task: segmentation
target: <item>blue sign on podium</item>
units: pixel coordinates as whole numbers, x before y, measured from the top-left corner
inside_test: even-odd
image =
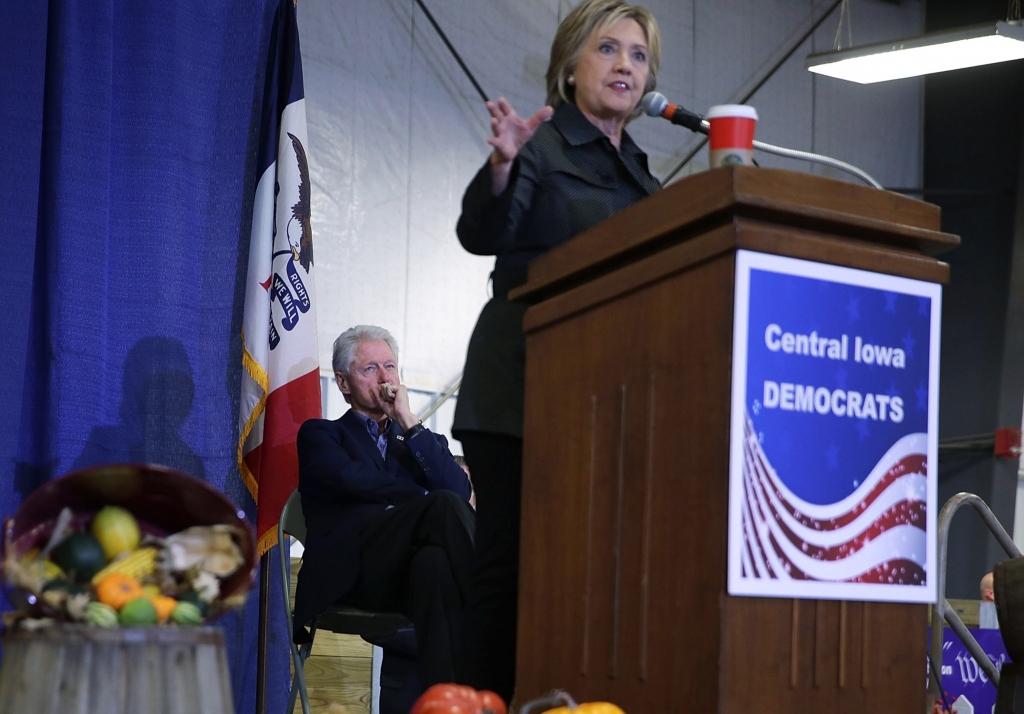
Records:
[[[916,602],[935,602],[935,512],[937,475],[937,400],[941,286],[932,283],[748,251],[738,251],[736,269],[730,455],[728,592],[735,595]]]

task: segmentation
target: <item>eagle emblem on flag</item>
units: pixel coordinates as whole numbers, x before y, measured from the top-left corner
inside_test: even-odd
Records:
[[[287,133],[295,154],[299,172],[298,200],[291,208],[292,215],[287,225],[286,230],[287,239],[293,255],[293,259],[299,262],[308,274],[313,261],[312,229],[310,222],[310,189],[308,164],[305,151],[301,141],[293,133]],[[292,236],[292,228],[293,222],[298,224],[297,230],[298,238]]]

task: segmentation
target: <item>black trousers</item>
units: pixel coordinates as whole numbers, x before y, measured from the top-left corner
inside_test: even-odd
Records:
[[[437,683],[455,681],[454,663],[460,652],[463,639],[464,608],[469,586],[475,524],[475,514],[468,504],[454,492],[434,491],[426,495],[383,512],[368,520],[360,534],[360,575],[354,588],[341,599],[343,603],[368,610],[395,611],[405,614],[414,624],[417,644],[417,675],[420,685],[425,688]]]
[[[464,431],[459,434],[477,497],[477,531],[471,583],[466,609],[466,637],[463,656],[458,663],[459,681],[479,689],[493,690],[507,702],[511,701],[515,681],[521,485],[522,475],[522,440],[507,436]]]

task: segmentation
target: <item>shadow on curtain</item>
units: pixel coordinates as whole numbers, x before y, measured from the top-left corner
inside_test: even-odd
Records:
[[[100,464],[121,462],[140,463],[159,463],[200,478],[207,478],[203,462],[181,436],[180,431],[192,410],[195,388],[191,366],[180,340],[152,335],[139,340],[127,354],[122,380],[122,396],[118,424],[94,426],[91,430],[83,450],[74,463],[74,469]]]

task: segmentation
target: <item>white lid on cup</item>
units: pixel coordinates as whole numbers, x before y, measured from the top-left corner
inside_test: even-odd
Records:
[[[754,107],[747,105],[728,104],[711,106],[704,118],[708,120],[716,118],[731,117],[737,117],[758,120],[758,114]]]

